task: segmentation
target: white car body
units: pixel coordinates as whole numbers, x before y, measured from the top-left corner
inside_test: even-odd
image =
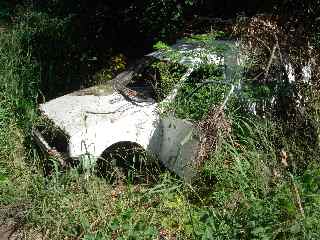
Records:
[[[78,91],[57,98],[40,105],[40,110],[44,116],[50,120],[57,127],[63,131],[68,137],[68,150],[67,154],[72,158],[78,158],[84,155],[89,155],[97,158],[101,156],[105,150],[115,144],[123,142],[131,142],[139,145],[159,158],[163,164],[183,178],[188,179],[192,178],[194,174],[193,168],[197,157],[197,153],[199,142],[199,135],[191,122],[173,117],[161,117],[159,105],[154,99],[139,99],[139,101],[130,101],[125,97],[110,87],[104,86],[96,86],[91,88]],[[189,43],[180,42],[172,47],[181,53],[179,62],[188,66],[187,73],[182,77],[181,81],[172,92],[164,101],[169,101],[173,99],[182,81],[203,61],[203,57],[208,61],[217,64],[224,64],[225,56],[215,54],[206,52],[205,48]],[[164,59],[166,58],[162,51],[157,51],[146,56],[150,57]],[[233,62],[235,58],[230,58]]]

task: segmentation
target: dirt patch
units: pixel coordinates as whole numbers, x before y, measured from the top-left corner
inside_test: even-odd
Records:
[[[9,207],[4,207],[0,208],[0,240],[13,240],[22,239],[23,237],[23,233],[22,229],[24,225],[25,221],[25,213],[26,207],[24,206],[7,206]]]
[[[26,224],[25,218],[26,208],[21,206],[15,207],[8,207],[0,208],[0,240],[48,240],[47,234],[43,234],[37,230],[31,228]]]

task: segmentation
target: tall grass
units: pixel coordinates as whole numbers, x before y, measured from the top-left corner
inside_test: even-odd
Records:
[[[252,120],[240,118],[234,120],[233,134],[229,139],[225,139],[217,151],[205,165],[202,174],[204,180],[198,186],[199,197],[204,204],[200,205],[204,215],[196,223],[196,229],[201,229],[199,237],[208,236],[204,239],[314,239],[320,235],[319,229],[316,225],[319,208],[314,206],[318,204],[319,198],[319,184],[315,183],[319,176],[319,160],[316,154],[313,162],[309,162],[308,168],[301,171],[303,175],[296,175],[293,168],[295,157],[300,152],[285,152],[289,149],[286,143],[286,137],[283,133],[281,126],[272,122],[256,118]],[[293,140],[289,145],[293,146],[297,144]],[[311,183],[313,190],[309,187]]]
[[[0,206],[5,206],[19,204],[24,205],[29,201],[27,192],[30,185],[30,179],[32,172],[32,168],[28,164],[28,157],[32,151],[30,147],[30,131],[32,124],[36,117],[36,113],[35,109],[38,90],[39,76],[39,67],[33,59],[30,53],[29,43],[25,41],[25,35],[27,30],[20,25],[16,26],[0,33],[0,89],[1,93],[0,98],[0,197]]]
[[[0,38],[1,42],[0,47],[0,80],[1,100],[2,106],[1,110],[2,114],[1,121],[3,124],[8,123],[9,120],[13,121],[16,120],[21,124],[25,124],[30,125],[35,117],[35,109],[38,92],[38,87],[40,80],[40,70],[39,66],[31,55],[30,40],[25,36],[28,30],[22,25],[18,25],[13,28],[5,32],[1,33]]]

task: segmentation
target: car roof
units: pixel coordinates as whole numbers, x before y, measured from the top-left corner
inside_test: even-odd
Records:
[[[200,64],[206,62],[219,65],[223,63],[223,59],[226,54],[229,54],[236,45],[236,42],[231,40],[214,40],[210,42],[199,41],[195,41],[184,39],[178,41],[173,45],[169,47],[152,52],[146,55],[148,57],[152,57],[160,60],[171,61],[175,61],[179,63],[188,67],[195,67]],[[214,52],[213,48],[218,49]]]

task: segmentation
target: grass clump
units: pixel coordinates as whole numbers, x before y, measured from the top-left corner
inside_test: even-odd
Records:
[[[183,236],[183,229],[176,229],[182,224],[184,220],[174,218],[178,214],[185,218],[185,206],[182,212],[180,208],[185,205],[181,200],[181,195],[178,191],[182,189],[182,184],[167,175],[162,176],[157,184],[153,186],[124,184],[112,184],[102,179],[93,176],[86,180],[77,170],[72,170],[62,174],[56,173],[51,179],[37,178],[33,178],[33,185],[30,189],[30,193],[34,198],[32,202],[32,206],[28,213],[28,219],[30,226],[36,229],[40,232],[46,233],[49,239],[60,239],[64,237],[72,238],[93,239],[156,239],[162,234],[169,236],[178,235]],[[175,228],[178,232],[173,232]]]
[[[39,83],[40,79],[40,67],[31,55],[30,40],[28,37],[28,31],[22,23],[9,27],[0,34],[0,88],[1,92],[0,101],[0,208],[3,209],[17,208],[26,209],[30,202],[29,189],[32,185],[32,175],[36,169],[36,165],[30,164],[34,159],[29,157],[33,155],[30,142],[30,130],[33,122],[37,117],[35,109]],[[6,219],[1,219],[6,224]]]
[[[268,120],[253,119],[255,120],[241,119],[233,119],[233,133],[230,138],[224,141],[204,166],[202,180],[198,190],[202,200],[202,205],[209,206],[200,222],[205,225],[208,238],[235,239],[309,239],[320,234],[316,226],[310,227],[309,223],[314,224],[316,214],[309,207],[316,204],[318,197],[312,193],[317,187],[306,194],[305,174],[310,170],[305,170],[303,176],[293,172],[297,152],[289,152],[286,143],[286,138],[280,125],[273,123]],[[318,156],[314,154],[314,162],[309,162],[308,166],[319,170]],[[313,183],[318,175],[306,174]],[[311,201],[306,201],[309,193],[313,196]],[[290,144],[295,145],[295,141]]]

